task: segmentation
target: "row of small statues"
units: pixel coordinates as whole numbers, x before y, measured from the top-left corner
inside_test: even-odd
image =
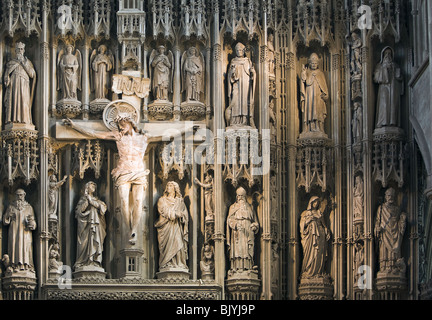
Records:
[[[156,204],[160,216],[154,225],[157,230],[157,235],[159,247],[159,267],[161,271],[173,268],[187,270],[189,226],[189,214],[178,184],[170,180],[166,185],[164,192]],[[97,184],[91,181],[86,183],[83,193],[75,209],[75,217],[77,221],[77,253],[74,268],[89,267],[102,267],[103,246],[106,235],[106,226],[105,215],[107,211],[107,206],[96,194]],[[236,202],[230,206],[227,219],[227,242],[231,266],[231,270],[240,271],[256,269],[253,258],[255,237],[259,230],[259,225],[257,216],[252,206],[248,203],[246,190],[241,187],[236,190]],[[32,206],[25,200],[26,192],[19,188],[15,193],[17,199],[8,207],[3,219],[3,224],[9,225],[8,240],[8,253],[4,258],[5,267],[11,272],[16,272],[25,270],[34,271],[32,233],[36,228],[36,221]],[[201,270],[208,273],[214,270],[214,249],[210,243],[206,242],[203,246],[202,253]],[[62,265],[59,252],[59,245],[55,242],[50,248],[50,268],[57,268]]]
[[[229,105],[224,113],[228,125],[245,125],[255,127],[254,120],[254,112],[256,77],[256,72],[251,60],[245,55],[246,46],[239,42],[235,47],[236,57],[232,59],[227,73]],[[36,73],[32,63],[24,54],[25,45],[19,41],[16,45],[16,58],[8,62],[6,68],[4,76],[4,83],[6,87],[5,100],[6,111],[5,118],[6,123],[19,123],[32,124],[31,109],[35,93]],[[327,115],[327,109],[326,104],[329,97],[329,93],[325,75],[319,68],[319,56],[314,52],[310,57],[308,67],[303,66],[300,78],[300,101],[303,117],[303,132],[314,132],[325,133],[324,124]],[[375,72],[374,79],[380,86],[378,94],[377,107],[377,128],[388,126],[400,126],[399,112],[402,76],[400,67],[393,62],[394,54],[390,47],[386,47],[382,53],[382,59]],[[79,50],[68,44],[65,51],[61,50],[58,57],[58,90],[62,90],[64,100],[77,100],[77,92],[81,87],[82,58]],[[173,56],[171,51],[167,51],[163,45],[152,51],[150,58],[151,86],[155,100],[168,100],[168,94],[173,90]],[[199,101],[204,89],[204,58],[195,47],[191,47],[183,54],[182,63],[183,87],[188,101],[192,100]],[[104,44],[93,52],[90,59],[92,70],[90,79],[96,99],[106,99],[109,88],[109,74],[114,67],[114,60],[113,55]],[[357,113],[353,121],[355,138],[361,135],[360,117]],[[362,111],[356,103],[356,112]]]
[[[157,203],[159,218],[155,224],[159,247],[159,270],[174,268],[187,270],[188,248],[188,231],[189,215],[178,184],[173,181],[169,181],[162,196]],[[75,209],[75,216],[77,220],[77,253],[75,267],[90,266],[102,267],[103,244],[106,234],[105,214],[108,206],[96,196],[97,184],[89,181],[85,186],[84,192]],[[236,190],[236,202],[230,206],[227,218],[227,229],[226,236],[231,270],[238,272],[257,269],[254,263],[254,250],[255,236],[259,230],[259,223],[253,207],[248,203],[246,190],[241,187]],[[16,199],[7,209],[3,217],[3,224],[9,225],[8,240],[8,255],[3,258],[3,262],[9,271],[34,270],[32,240],[32,233],[36,228],[36,221],[32,206],[25,199],[26,193],[21,188],[15,192]],[[307,208],[300,216],[300,232],[303,251],[302,278],[308,278],[325,275],[328,256],[328,245],[331,235],[324,216],[327,202],[314,195],[310,200]],[[407,216],[402,212],[397,204],[396,191],[391,187],[385,193],[385,202],[378,207],[375,223],[375,237],[379,246],[379,254],[380,272],[402,272],[404,264],[401,253],[403,236],[405,232]],[[204,243],[202,252],[201,271],[210,273],[214,268],[214,248],[208,243]],[[59,260],[58,246],[52,246],[50,265],[56,267]],[[359,259],[360,252],[356,253],[356,266],[365,261]]]
[[[405,264],[402,257],[402,244],[403,238],[406,228],[407,215],[403,212],[397,204],[397,195],[395,189],[389,188],[385,193],[385,201],[378,208],[375,220],[374,233],[379,249],[379,260],[380,272],[399,275],[404,273],[405,268]],[[328,260],[328,242],[331,237],[331,233],[326,223],[325,214],[327,203],[316,196],[312,196],[309,201],[307,209],[301,214],[300,221],[300,228],[301,242],[303,250],[303,262],[301,272],[302,278],[310,278],[328,275],[325,264]],[[359,242],[356,242],[355,271],[356,273],[364,263],[363,248]],[[354,209],[358,210],[357,198],[355,200]],[[357,180],[359,184],[361,180]]]

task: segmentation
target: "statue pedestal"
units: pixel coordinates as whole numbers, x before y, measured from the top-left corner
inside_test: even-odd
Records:
[[[331,281],[330,276],[320,276],[322,277],[306,278],[301,278],[299,287],[298,289],[300,300],[333,300],[333,286]]]
[[[80,101],[73,99],[63,99],[59,101],[58,101],[56,105],[56,109],[59,114],[66,117],[73,118],[81,114],[82,112],[82,104]]]
[[[95,114],[101,114],[105,108],[111,101],[107,99],[96,99],[92,101],[91,100],[89,107],[89,109],[90,113]]]
[[[303,146],[308,145],[312,146],[317,146],[328,145],[330,141],[327,134],[320,132],[316,132],[308,131],[300,134],[298,140],[298,144]]]
[[[173,116],[174,111],[173,109],[173,105],[170,101],[157,100],[148,105],[148,114],[150,119],[162,121],[167,120],[171,120]]]
[[[403,294],[407,289],[407,280],[403,272],[393,271],[388,272],[384,271],[384,272],[381,271],[377,273],[376,284],[376,288],[379,295],[380,300],[400,300],[403,298]]]
[[[385,141],[403,141],[405,136],[404,132],[401,128],[397,127],[384,127],[376,129],[375,129],[373,134],[374,138],[374,141],[378,142]]]
[[[259,290],[261,283],[261,281],[258,276],[258,270],[254,270],[236,271],[230,270],[228,273],[228,278],[226,281],[226,288],[229,301],[230,300],[259,300]]]
[[[157,279],[174,280],[189,280],[191,275],[188,269],[178,268],[165,268],[156,273],[156,275]]]
[[[1,133],[2,149],[0,152],[0,157],[4,158],[4,167],[2,171],[3,174],[8,180],[11,186],[16,178],[22,177],[26,185],[30,184],[32,180],[38,179],[39,175],[38,171],[39,159],[38,132],[33,124],[17,123],[8,123]]]
[[[190,101],[183,102],[180,107],[181,109],[181,116],[182,120],[196,121],[203,120],[205,119],[206,115],[206,107],[204,103],[197,101],[190,100]]]
[[[73,277],[76,279],[82,278],[105,279],[106,277],[106,273],[104,269],[100,267],[94,266],[83,266],[81,267],[75,268],[75,270],[73,273]]]
[[[142,278],[142,265],[143,261],[142,257],[144,253],[144,250],[140,248],[126,248],[121,250],[120,251],[120,275],[119,273],[120,278]]]
[[[58,269],[53,269],[49,270],[48,278],[51,279],[57,279],[63,274],[62,269],[60,266]]]
[[[37,281],[36,276],[34,271],[24,270],[13,272],[7,272],[2,280],[3,296],[5,300],[32,300],[34,295],[34,291],[36,287]]]

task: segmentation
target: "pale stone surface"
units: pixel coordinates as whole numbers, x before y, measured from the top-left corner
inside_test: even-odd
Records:
[[[36,218],[34,214],[33,208],[25,199],[26,194],[23,189],[18,189],[15,193],[16,199],[7,209],[2,219],[4,225],[8,226],[8,244],[7,248],[9,263],[6,264],[12,268],[13,272],[26,271],[34,272],[33,251],[33,232],[36,228]]]
[[[35,92],[36,72],[31,61],[24,55],[25,50],[25,46],[22,42],[18,42],[15,49],[16,53],[16,58],[7,63],[3,78],[5,88],[6,88],[4,99],[5,111],[5,123],[22,123],[32,125],[32,114],[31,109]]]
[[[157,205],[159,217],[155,224],[157,231],[159,251],[159,268],[160,272],[176,271],[178,270],[188,271],[187,261],[188,257],[189,227],[188,228],[189,214],[184,202],[179,186],[176,182],[169,181],[166,186],[163,196],[158,200]]]
[[[259,224],[256,213],[251,205],[247,202],[245,189],[241,187],[236,190],[236,202],[230,206],[227,218],[227,241],[230,264],[230,271],[234,272],[241,272],[249,270],[253,270],[257,268],[254,262],[254,252],[255,236],[259,229]]]
[[[254,100],[256,81],[256,72],[251,60],[245,56],[245,47],[242,43],[238,43],[235,47],[235,51],[236,57],[231,60],[227,76],[228,82],[228,89],[229,105],[225,112],[225,116],[228,126],[243,125],[255,127],[254,118]]]
[[[93,182],[88,182],[85,187],[83,196],[80,199],[75,210],[75,216],[77,220],[77,258],[74,266],[75,272],[85,267],[91,267],[102,268],[102,259],[103,247],[106,234],[106,225],[105,214],[107,210],[107,205],[97,197],[96,192],[97,185]]]
[[[324,122],[327,116],[327,109],[326,102],[329,97],[329,93],[324,73],[318,68],[319,58],[317,54],[313,53],[309,58],[309,64],[307,67],[303,65],[300,80],[300,98],[301,108],[303,115],[303,133],[308,132],[314,132],[325,133],[324,126]]]

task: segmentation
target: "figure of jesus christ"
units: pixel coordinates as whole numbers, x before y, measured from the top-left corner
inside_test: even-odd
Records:
[[[138,128],[135,122],[128,113],[119,113],[115,120],[119,130],[106,132],[96,131],[82,127],[69,119],[64,119],[64,124],[86,135],[97,139],[110,140],[116,141],[119,157],[118,166],[111,171],[115,186],[118,190],[120,197],[121,207],[121,211],[126,226],[130,228],[130,234],[129,243],[135,246],[137,239],[137,230],[142,214],[142,210],[144,198],[144,192],[148,186],[147,177],[149,170],[145,168],[144,157],[148,144],[152,142],[162,141],[162,136],[154,136]],[[131,202],[132,208],[129,207]],[[132,198],[130,202],[130,194]],[[179,133],[184,133],[184,130]]]

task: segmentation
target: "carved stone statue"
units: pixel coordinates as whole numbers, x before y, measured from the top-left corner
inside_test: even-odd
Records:
[[[352,122],[352,131],[354,143],[360,143],[363,135],[363,111],[362,104],[359,102],[355,102],[354,105],[354,110]]]
[[[275,145],[277,142],[277,119],[274,108],[275,106],[273,98],[269,103],[269,107],[268,107],[270,122],[270,128],[271,140]]]
[[[360,242],[356,242],[354,246],[355,246],[354,266],[354,278],[355,284],[357,284],[359,279],[362,274],[360,267],[364,265],[364,247],[362,243]]]
[[[106,234],[106,228],[105,215],[107,208],[106,204],[96,196],[96,191],[97,185],[93,182],[88,182],[85,186],[84,194],[80,199],[75,210],[75,216],[77,220],[77,255],[76,262],[74,266],[75,269],[86,266],[98,267],[102,267],[102,259],[103,245]]]
[[[32,115],[31,110],[35,92],[36,77],[36,73],[32,63],[28,58],[24,56],[25,48],[25,44],[18,42],[16,45],[16,58],[9,61],[6,65],[4,76],[4,85],[6,89],[4,98],[5,110],[5,123],[22,123],[32,125]]]
[[[363,67],[362,66],[361,55],[362,45],[363,47],[362,41],[359,35],[355,32],[353,32],[351,36],[351,49],[352,53],[351,58],[351,67],[352,75],[355,77],[361,76]]]
[[[92,89],[95,93],[95,99],[106,99],[108,92],[109,88],[110,72],[114,66],[114,57],[105,45],[100,45],[97,51],[94,49],[90,58],[90,62],[92,70],[91,78],[92,82]]]
[[[269,74],[271,77],[275,77],[276,59],[275,55],[274,42],[274,36],[271,32],[268,36],[267,46],[268,50],[269,70]]]
[[[49,179],[49,189],[48,193],[49,205],[49,216],[52,217],[57,217],[58,201],[58,195],[59,189],[66,181],[68,177],[69,176],[64,176],[64,177],[61,181],[57,181],[57,178],[55,174],[52,174]]]
[[[300,228],[301,242],[303,250],[303,260],[301,272],[302,278],[312,278],[318,276],[322,276],[326,274],[325,266],[327,258],[328,241],[330,240],[331,235],[325,223],[323,214],[325,209],[325,203],[321,201],[319,197],[313,196],[310,200],[307,209],[301,214],[300,223]]]
[[[152,72],[151,86],[153,94],[154,100],[162,100],[167,101],[169,92],[172,92],[173,80],[172,78],[173,74],[173,69],[174,65],[172,52],[169,50],[167,55],[165,46],[161,45],[157,49],[152,51],[150,58],[150,69]]]
[[[200,101],[200,94],[204,92],[204,59],[202,55],[195,47],[191,47],[182,55],[182,71],[183,87],[183,91],[186,91],[186,101]]]
[[[378,208],[375,224],[375,235],[379,248],[379,258],[380,272],[390,272],[405,269],[405,264],[401,255],[402,242],[406,227],[407,215],[401,211],[399,207],[396,203],[396,190],[390,187],[385,193],[385,202],[381,205]]]
[[[158,236],[159,254],[159,267],[161,271],[165,269],[172,269],[170,268],[189,270],[186,262],[188,258],[188,224],[189,220],[188,211],[184,202],[179,186],[176,182],[171,181],[167,183],[163,196],[158,200],[157,205],[159,217],[155,224]]]
[[[49,251],[49,264],[48,268],[50,272],[58,272],[59,270],[63,265],[64,264],[60,261],[59,244],[56,242],[51,245],[48,251]]]
[[[254,254],[255,236],[259,230],[259,225],[256,213],[251,205],[247,201],[245,188],[239,187],[236,191],[236,202],[230,206],[227,219],[227,241],[229,252],[230,266],[230,270],[240,272],[247,270],[253,270],[257,268],[254,264]]]
[[[18,189],[15,193],[16,199],[7,209],[3,218],[3,224],[9,226],[8,235],[8,254],[10,261],[10,265],[14,271],[20,271],[25,270],[34,271],[33,254],[33,246],[32,233],[36,228],[36,222],[34,212],[32,207],[25,199],[26,194],[24,190]]]
[[[62,93],[62,99],[71,100],[77,100],[77,90],[81,90],[81,80],[82,60],[80,51],[77,48],[74,55],[74,47],[71,45],[66,45],[66,53],[64,53],[64,50],[61,50],[58,57],[58,88]]]
[[[393,49],[387,46],[382,52],[382,59],[376,68],[374,75],[374,80],[379,86],[377,101],[377,115],[376,128],[391,127],[400,127],[400,97],[403,93],[403,87],[402,83],[403,79],[400,67],[393,61],[394,57]]]
[[[363,209],[364,203],[363,205],[364,199],[364,184],[363,180],[361,176],[356,176],[355,181],[355,186],[353,190],[353,205],[354,227],[354,234],[359,236],[362,234],[364,219],[364,213]]]
[[[207,278],[207,276],[213,276],[214,274],[215,263],[214,262],[214,247],[208,243],[205,243],[201,251],[201,258],[200,265],[201,273],[203,278]]]
[[[111,171],[115,186],[119,192],[121,211],[125,224],[131,232],[130,233],[129,243],[135,246],[137,239],[137,230],[142,214],[144,194],[148,184],[147,177],[149,170],[145,168],[144,157],[148,144],[162,140],[162,136],[154,136],[149,133],[139,129],[136,123],[131,115],[127,113],[119,113],[114,121],[118,127],[118,131],[112,131],[106,132],[91,130],[77,124],[70,119],[65,119],[64,124],[90,137],[105,140],[115,140],[119,155],[119,161],[116,168]]]
[[[307,67],[303,66],[301,76],[300,90],[301,96],[301,108],[303,115],[303,132],[317,132],[324,133],[324,124],[327,114],[326,102],[329,96],[328,89],[324,73],[318,69],[319,58],[317,54],[313,52],[309,59],[309,66]]]
[[[206,216],[205,220],[213,220],[214,218],[214,196],[213,183],[213,179],[211,175],[207,174],[205,178],[204,183],[201,183],[197,178],[193,181],[205,190],[205,196],[204,194],[205,200],[205,208]]]
[[[236,57],[231,60],[227,76],[228,86],[229,105],[225,113],[226,120],[228,126],[243,125],[255,127],[254,120],[254,99],[256,79],[256,73],[251,60],[245,56],[245,47],[242,43],[238,43],[235,47]]]

